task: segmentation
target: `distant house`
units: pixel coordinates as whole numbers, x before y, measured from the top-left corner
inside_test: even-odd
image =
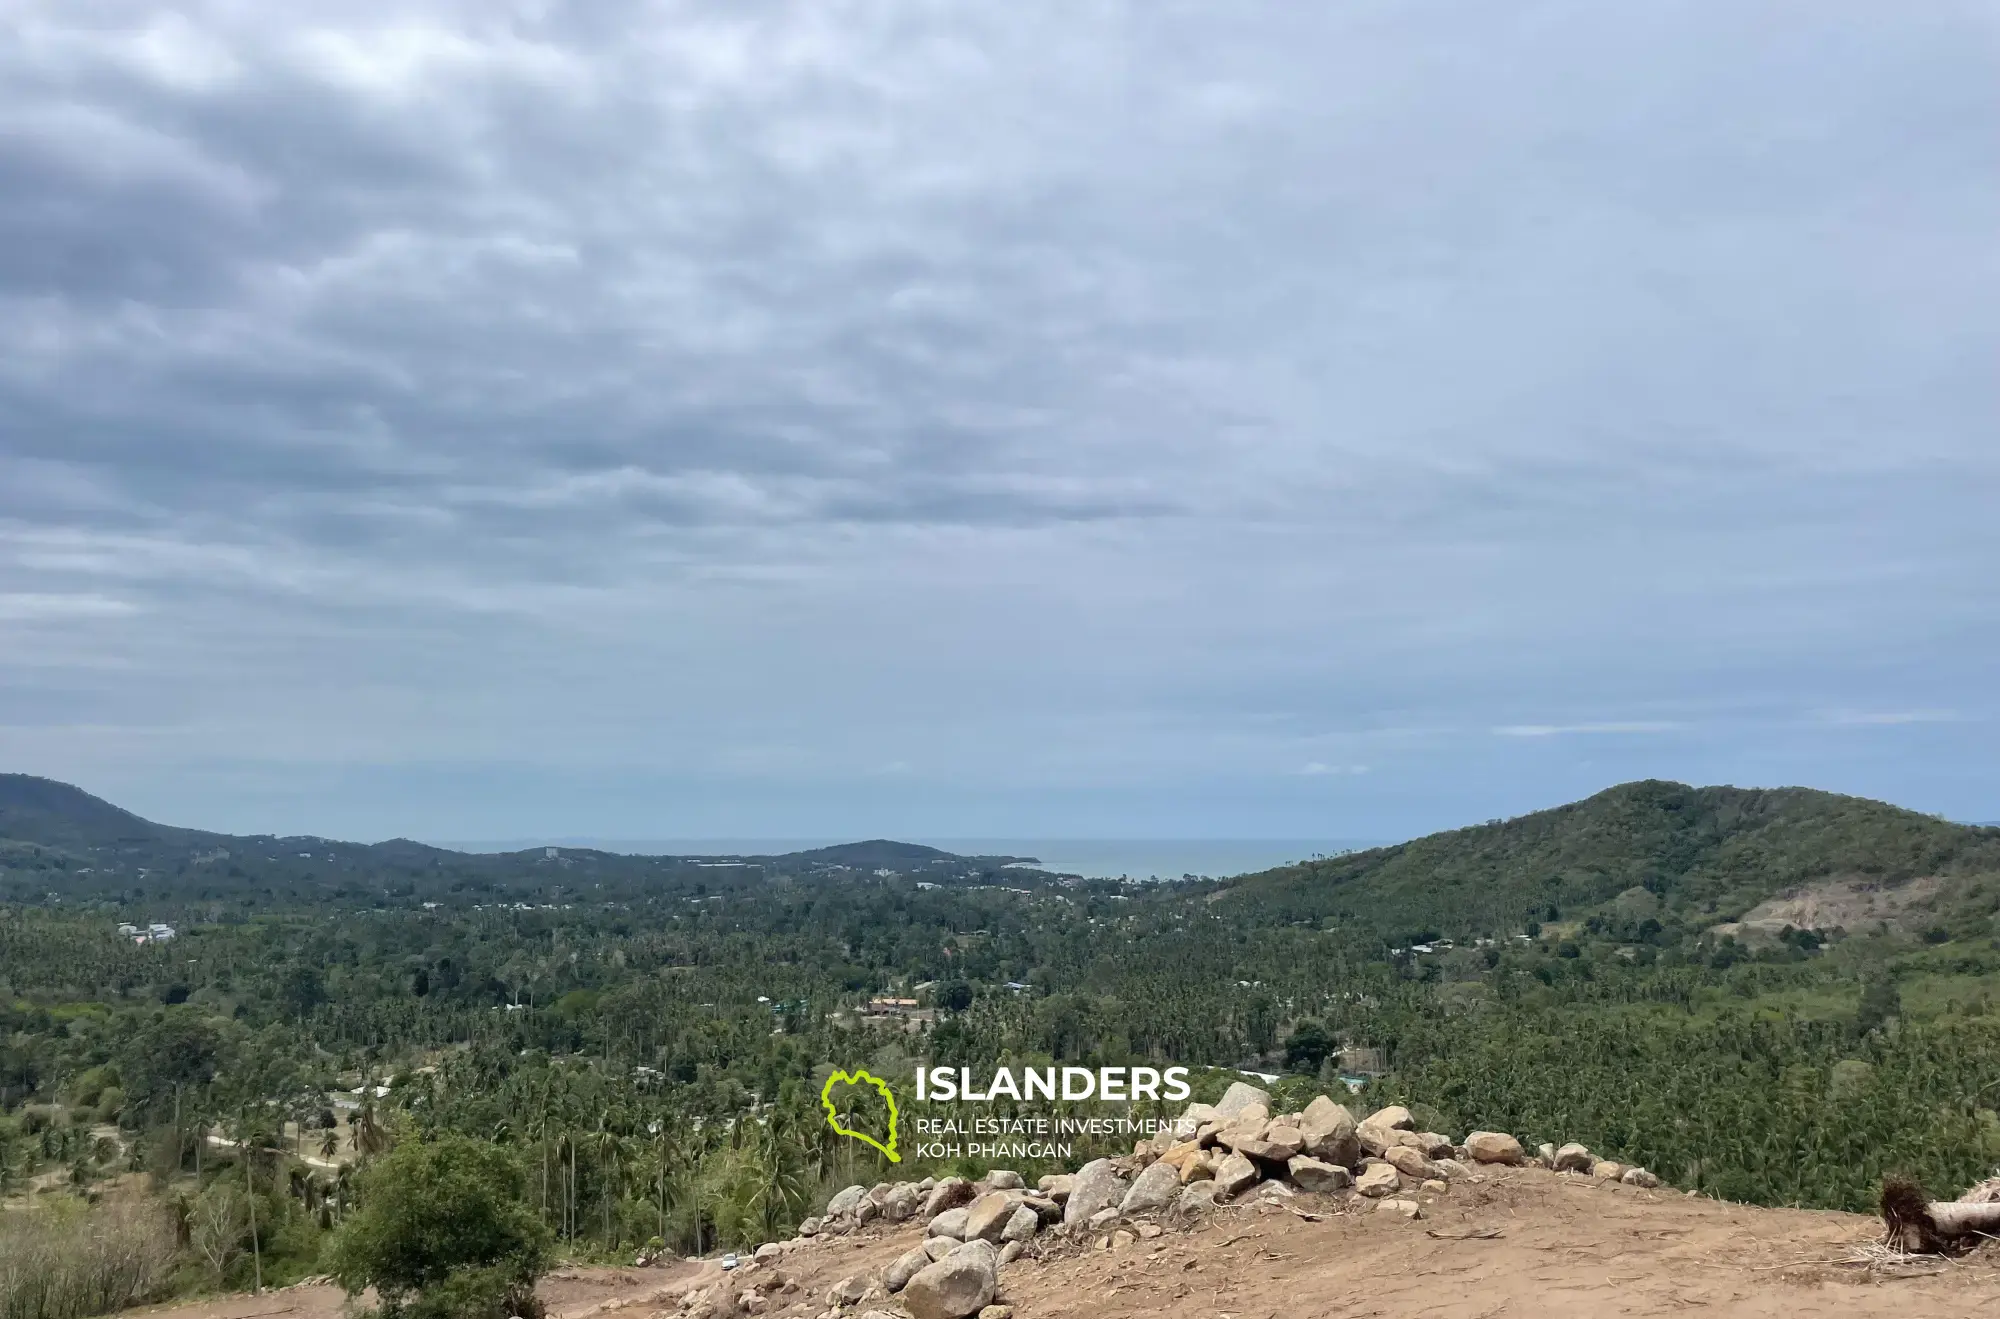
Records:
[[[876,997],[870,999],[862,1009],[863,1015],[876,1016],[901,1016],[917,1008],[919,1001],[914,998]]]
[[[128,937],[132,937],[140,934],[141,930],[136,925],[129,923],[122,923],[117,926],[117,931],[121,936]]]

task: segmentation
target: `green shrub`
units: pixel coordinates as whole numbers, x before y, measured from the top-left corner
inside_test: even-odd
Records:
[[[381,1297],[383,1315],[410,1319],[539,1319],[541,1311],[532,1288],[547,1259],[548,1233],[524,1201],[525,1177],[509,1152],[483,1141],[451,1135],[431,1142],[406,1141],[359,1177],[359,1206],[331,1245],[331,1274],[353,1296],[372,1285]]]

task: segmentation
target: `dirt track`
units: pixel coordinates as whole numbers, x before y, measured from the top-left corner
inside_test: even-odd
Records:
[[[1365,1319],[1507,1319],[1704,1314],[1781,1319],[1962,1316],[2000,1308],[2000,1246],[1958,1262],[1924,1262],[1927,1276],[1891,1276],[1844,1261],[1881,1236],[1876,1219],[1835,1213],[1758,1209],[1528,1170],[1489,1172],[1485,1181],[1430,1200],[1417,1223],[1374,1211],[1372,1204],[1300,1196],[1291,1206],[1322,1217],[1310,1222],[1290,1210],[1261,1207],[1223,1209],[1207,1227],[1176,1229],[1111,1250],[1042,1238],[1046,1258],[1021,1260],[1003,1271],[1001,1295],[1021,1319],[1124,1319],[1176,1315],[1188,1319]],[[682,1289],[720,1276],[713,1265],[570,1272],[544,1285],[555,1319],[583,1319],[606,1308],[670,1315]],[[778,1266],[799,1288],[773,1298],[772,1315],[818,1315],[828,1288],[843,1276],[881,1269],[919,1238],[920,1228],[907,1226],[803,1245]],[[296,1301],[284,1319],[334,1319],[341,1295],[323,1288],[172,1309],[172,1319],[251,1319]]]

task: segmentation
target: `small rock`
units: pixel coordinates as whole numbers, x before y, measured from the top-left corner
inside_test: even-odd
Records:
[[[1653,1189],[1659,1187],[1661,1183],[1657,1176],[1644,1168],[1635,1166],[1626,1170],[1621,1179],[1625,1184],[1646,1189]]]
[[[996,1170],[988,1171],[984,1181],[990,1190],[1015,1190],[1024,1188],[1025,1184],[1023,1177],[1017,1172],[1009,1170]]]
[[[1355,1189],[1362,1196],[1374,1198],[1392,1195],[1401,1185],[1400,1175],[1395,1167],[1385,1162],[1367,1165],[1355,1181]]]
[[[943,1259],[962,1243],[950,1237],[930,1237],[925,1240],[921,1247],[932,1261]]]
[[[800,1222],[798,1232],[801,1237],[810,1237],[818,1235],[821,1231],[823,1226],[822,1220],[818,1217],[808,1217]]]
[[[1421,1191],[1432,1194],[1447,1194],[1450,1188],[1446,1181],[1434,1178],[1423,1181],[1420,1186]]]
[[[1378,1210],[1397,1214],[1407,1219],[1415,1220],[1423,1217],[1421,1207],[1416,1201],[1392,1198],[1380,1200]]]
[[[1073,1174],[1052,1174],[1043,1176],[1038,1180],[1037,1188],[1042,1194],[1059,1203],[1067,1199],[1074,1181]]]
[[[1220,1187],[1213,1179],[1194,1182],[1184,1188],[1176,1206],[1178,1212],[1188,1215],[1196,1215],[1210,1212],[1215,1208]]]
[[[1553,1144],[1544,1142],[1537,1147],[1537,1161],[1544,1167],[1553,1168],[1557,1152],[1556,1148]]]
[[[1163,1233],[1163,1229],[1155,1223],[1148,1222],[1137,1224],[1134,1230],[1141,1239],[1154,1239],[1160,1237]]]
[[[1107,1207],[1092,1215],[1087,1222],[1090,1229],[1095,1230],[1100,1230],[1118,1221],[1121,1212],[1115,1207]]]
[[[1013,1307],[1005,1304],[992,1304],[982,1308],[978,1313],[978,1319],[1013,1319],[1014,1313]]]
[[[867,1188],[859,1185],[850,1185],[835,1194],[828,1203],[826,1211],[827,1216],[838,1216],[853,1211],[862,1201],[867,1194]]]
[[[1026,1245],[1021,1241],[1007,1241],[1002,1247],[999,1258],[1002,1265],[1011,1264],[1023,1254]]]
[[[1416,1133],[1413,1144],[1429,1158],[1433,1159],[1454,1157],[1459,1149],[1449,1136],[1433,1132]]]
[[[1133,1232],[1125,1229],[1119,1229],[1111,1235],[1111,1245],[1114,1250],[1122,1249],[1135,1243],[1137,1238]]]

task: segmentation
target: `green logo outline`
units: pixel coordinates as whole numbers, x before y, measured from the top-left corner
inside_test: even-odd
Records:
[[[829,1076],[822,1088],[821,1101],[829,1127],[837,1134],[859,1140],[876,1149],[894,1163],[901,1163],[901,1157],[897,1150],[898,1110],[895,1098],[888,1085],[865,1070],[852,1072],[838,1071]],[[831,1098],[832,1087],[841,1082],[856,1085],[867,1084],[873,1086],[886,1102],[889,1116],[887,1145],[867,1133],[848,1129],[840,1125],[836,1108]]]

